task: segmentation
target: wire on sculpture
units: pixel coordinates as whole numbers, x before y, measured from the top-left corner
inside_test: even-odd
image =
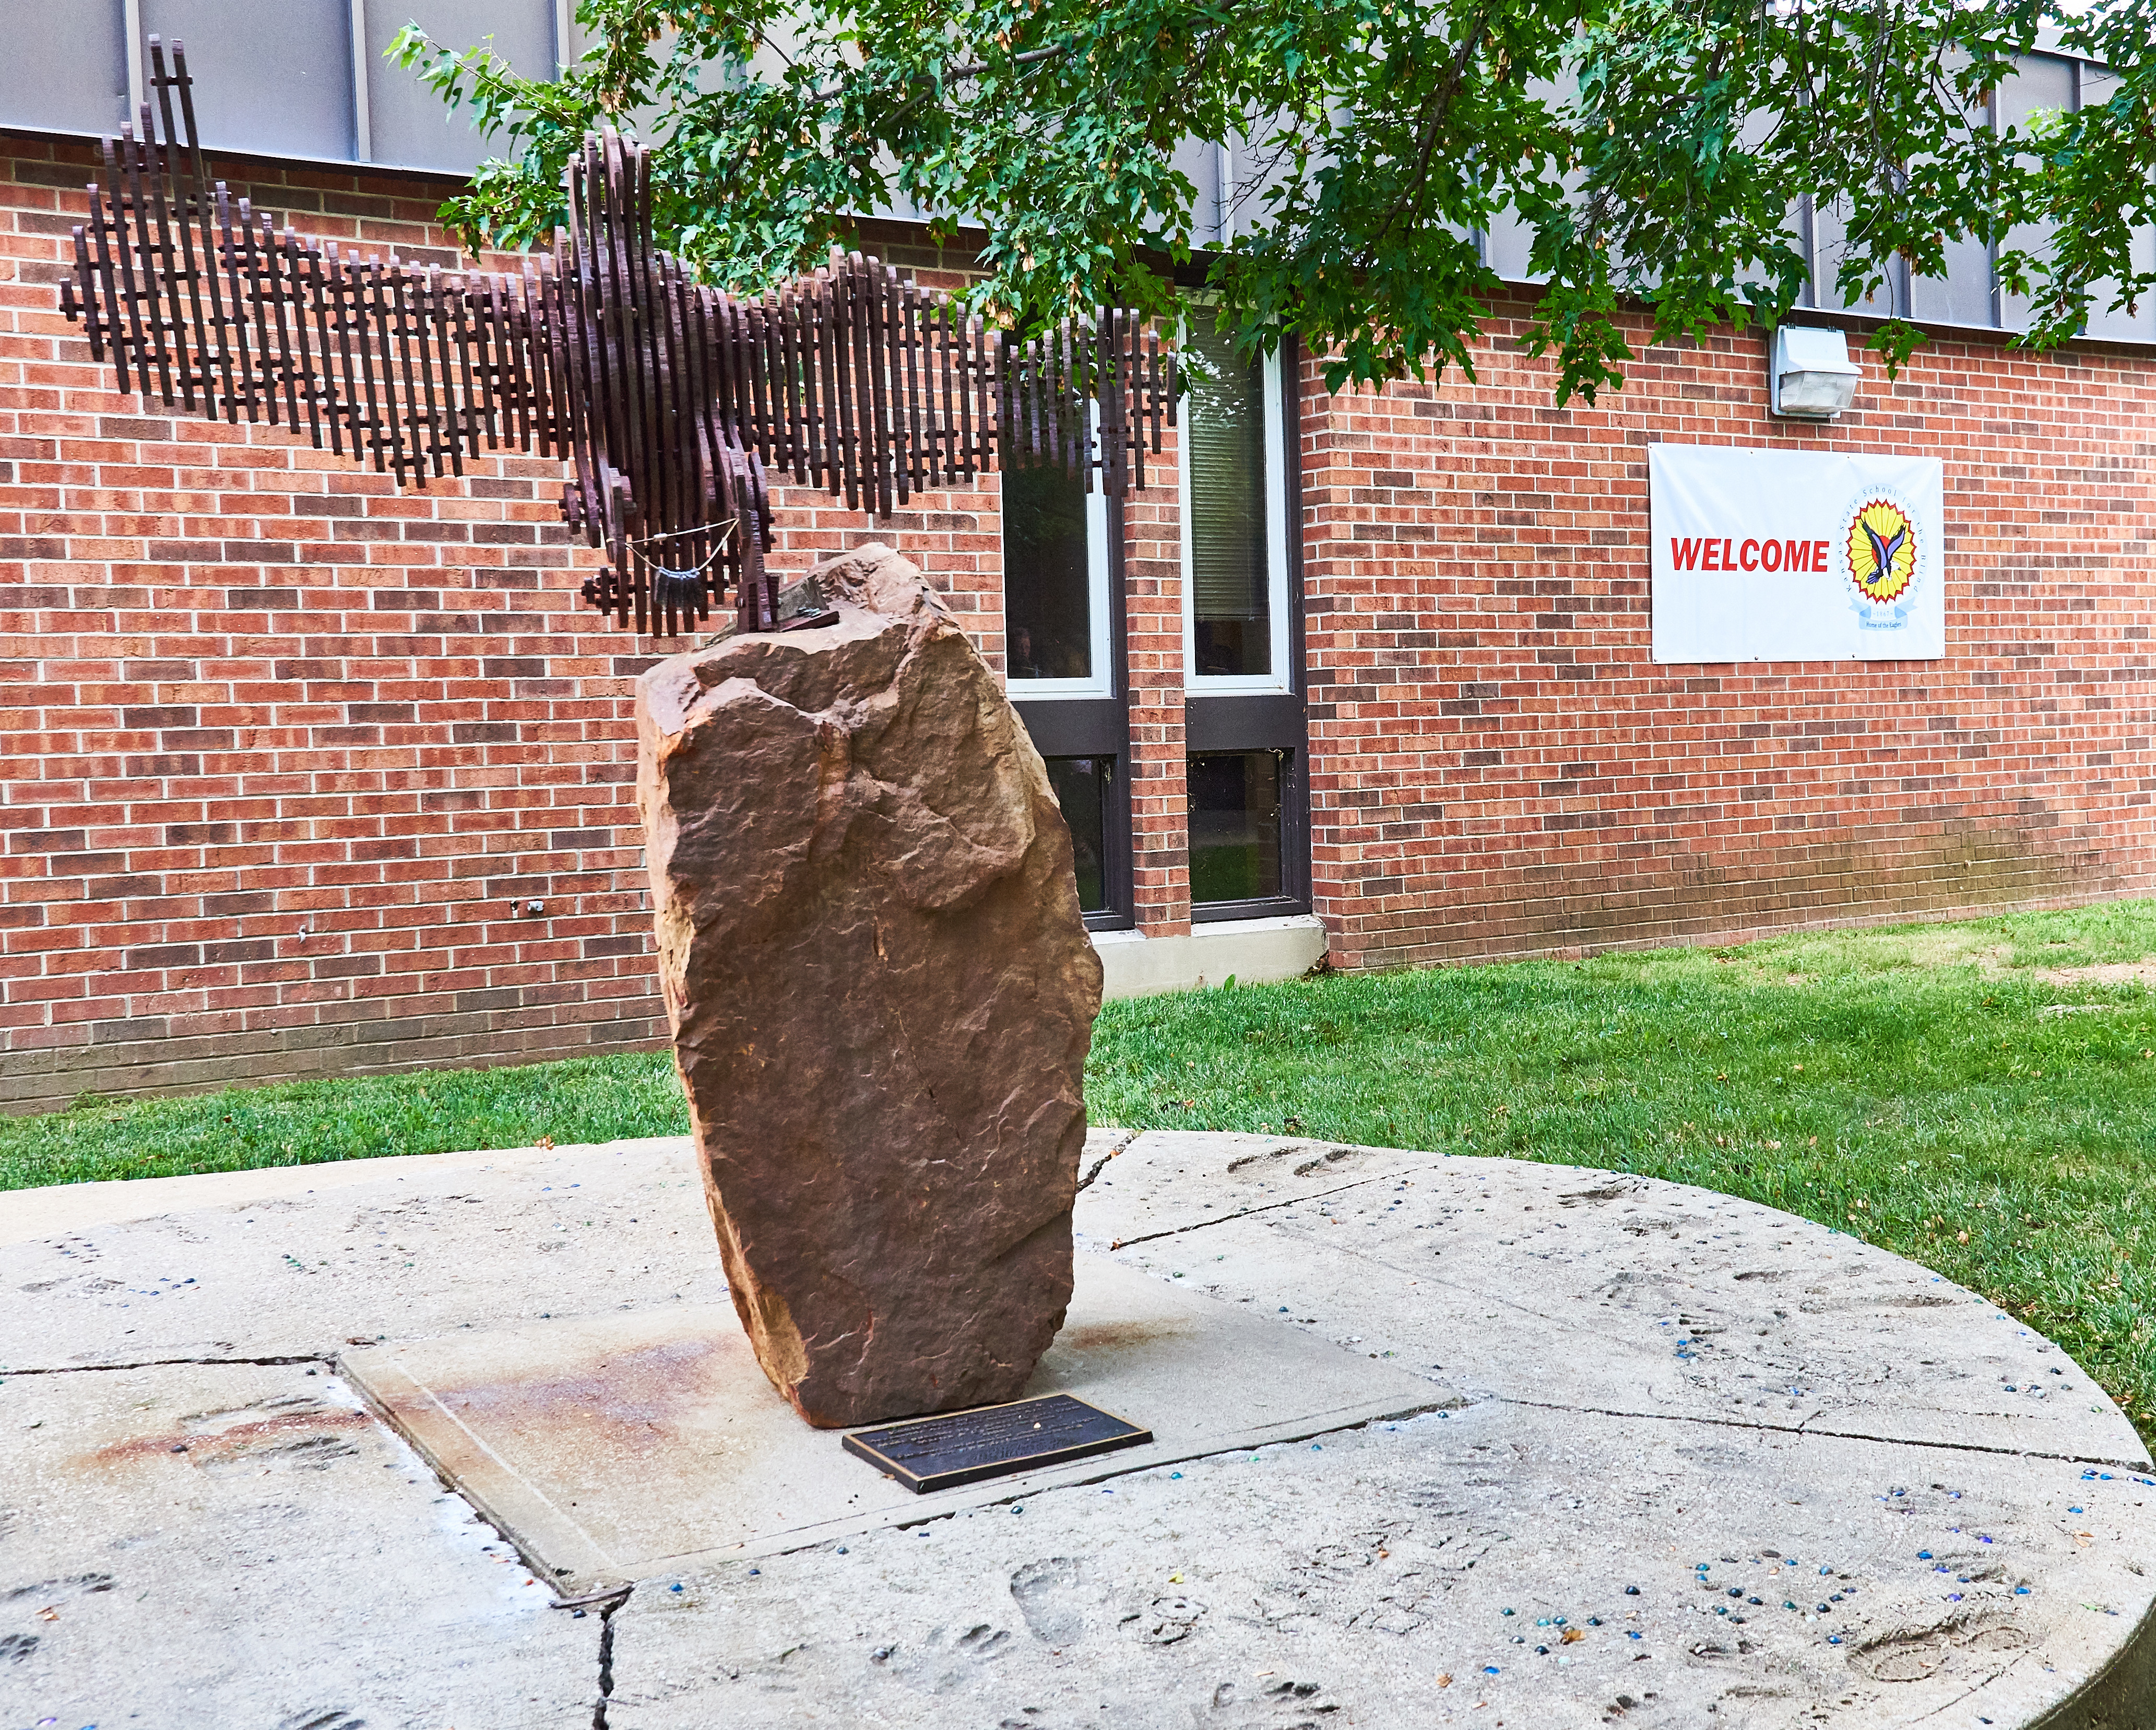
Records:
[[[753,300],[701,285],[654,242],[647,156],[614,132],[588,139],[567,175],[569,221],[552,254],[513,273],[449,272],[295,234],[208,179],[182,44],[151,37],[151,101],[103,148],[105,182],[90,183],[90,222],[74,228],[75,275],[62,283],[62,307],[129,391],[212,419],[305,425],[313,442],[419,487],[490,450],[521,450],[568,462],[563,516],[610,564],[583,588],[585,601],[638,631],[673,635],[732,601],[743,630],[778,626],[778,582],[763,562],[773,530],[769,474],[778,470],[880,516],[929,490],[971,485],[992,465],[1057,467],[1115,497],[1144,485],[1144,459],[1175,419],[1174,361],[1133,313],[1109,308],[1025,341],[983,326],[943,291],[922,290],[874,258],[834,252],[829,266]]]

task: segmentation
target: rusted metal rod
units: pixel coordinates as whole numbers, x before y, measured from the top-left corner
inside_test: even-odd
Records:
[[[752,301],[703,285],[654,242],[649,159],[639,145],[611,131],[588,139],[567,172],[569,222],[547,259],[515,275],[446,271],[282,231],[206,174],[182,44],[151,38],[149,85],[136,124],[105,146],[105,179],[90,184],[90,221],[74,230],[75,275],[63,285],[61,305],[127,391],[213,420],[267,419],[415,487],[498,449],[560,457],[571,466],[561,506],[572,531],[608,553],[608,569],[583,584],[583,598],[624,626],[673,635],[731,603],[744,630],[777,625],[778,585],[763,557],[772,539],[771,470],[886,516],[925,490],[970,485],[988,468],[1052,463],[1116,497],[1143,485],[1143,444],[1175,421],[1174,361],[1128,311],[1102,310],[1020,344],[871,257],[834,252],[829,266]]]

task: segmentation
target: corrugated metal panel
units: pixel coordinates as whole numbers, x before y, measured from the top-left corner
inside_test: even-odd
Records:
[[[13,126],[58,131],[102,133],[114,131],[128,113],[123,0],[63,0],[63,3],[39,8],[33,26],[13,32],[7,53],[0,57],[0,119]]]
[[[356,136],[349,0],[141,0],[143,31],[186,44],[204,146],[278,156],[347,161],[355,156]]]
[[[467,172],[487,157],[502,153],[503,142],[487,140],[472,129],[469,110],[451,111],[414,74],[382,57],[403,23],[415,21],[438,43],[459,49],[479,45],[490,36],[492,50],[527,78],[554,76],[556,22],[552,0],[364,0],[371,156],[373,162]]]

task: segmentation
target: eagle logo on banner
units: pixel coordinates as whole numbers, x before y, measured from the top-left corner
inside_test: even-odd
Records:
[[[1876,497],[1865,502],[1856,512],[1850,524],[1845,548],[1851,578],[1858,591],[1869,601],[1884,607],[1899,600],[1908,588],[1915,572],[1917,552],[1915,531],[1907,513],[1893,501]]]

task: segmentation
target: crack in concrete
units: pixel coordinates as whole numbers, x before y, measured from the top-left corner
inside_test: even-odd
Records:
[[[1074,1194],[1081,1193],[1092,1183],[1109,1162],[1136,1142],[1143,1132],[1127,1130],[1115,1144],[1098,1158],[1080,1180]]]
[[[1919,1447],[2147,1472],[2156,1471],[2149,1461],[2107,1456],[2075,1455],[2033,1449],[1889,1435],[1816,1425],[1812,1418],[1794,1425],[1765,1420],[1724,1418],[1710,1414],[1625,1410],[1537,1401],[1490,1393],[1470,1398],[1568,1414],[1630,1418]],[[1111,1251],[1244,1219],[1386,1182],[1412,1171],[1430,1170],[1444,1161],[1428,1165],[1399,1168],[1378,1175],[1355,1179],[1331,1188],[1111,1243]],[[1385,1257],[1345,1244],[1337,1246],[1351,1255],[1404,1275],[1409,1271]],[[1466,1290],[1424,1269],[1414,1276],[1459,1291]],[[1503,1303],[1547,1322],[1531,1306],[1479,1293],[1478,1297]]]
[[[311,1364],[333,1366],[336,1359],[332,1353],[302,1353],[270,1356],[212,1358],[185,1357],[121,1363],[8,1368],[0,1368],[0,1379],[7,1377],[90,1373],[166,1367],[189,1366],[275,1367]]]
[[[1274,1203],[1243,1208],[1236,1212],[1139,1235],[1112,1240],[1108,1246],[1111,1252],[1127,1247],[1285,1209],[1383,1183],[1402,1175],[1437,1168],[1442,1161],[1423,1165],[1394,1168],[1380,1175],[1357,1179],[1327,1189],[1306,1193]]]
[[[634,1590],[634,1584],[620,1584],[608,1586],[578,1595],[556,1599],[547,1606],[553,1609],[588,1610],[596,1607],[615,1606]]]
[[[2107,1466],[2141,1474],[2154,1470],[2148,1462],[2103,1456],[2072,1455],[2038,1450],[1814,1426],[1809,1419],[1799,1424],[1778,1423],[1772,1420],[1725,1417],[1701,1413],[1661,1412],[1592,1407],[1538,1400],[1485,1392],[1479,1399],[1569,1414],[1606,1416],[1777,1433],[1799,1436],[1860,1440],[1871,1443],[1974,1453],[2094,1466]]]
[[[602,1621],[598,1649],[598,1694],[594,1704],[592,1730],[609,1730],[608,1707],[614,1685],[613,1660],[614,1632],[612,1618],[628,1601],[634,1589],[634,1586],[624,1589],[608,1602],[599,1607]]]

